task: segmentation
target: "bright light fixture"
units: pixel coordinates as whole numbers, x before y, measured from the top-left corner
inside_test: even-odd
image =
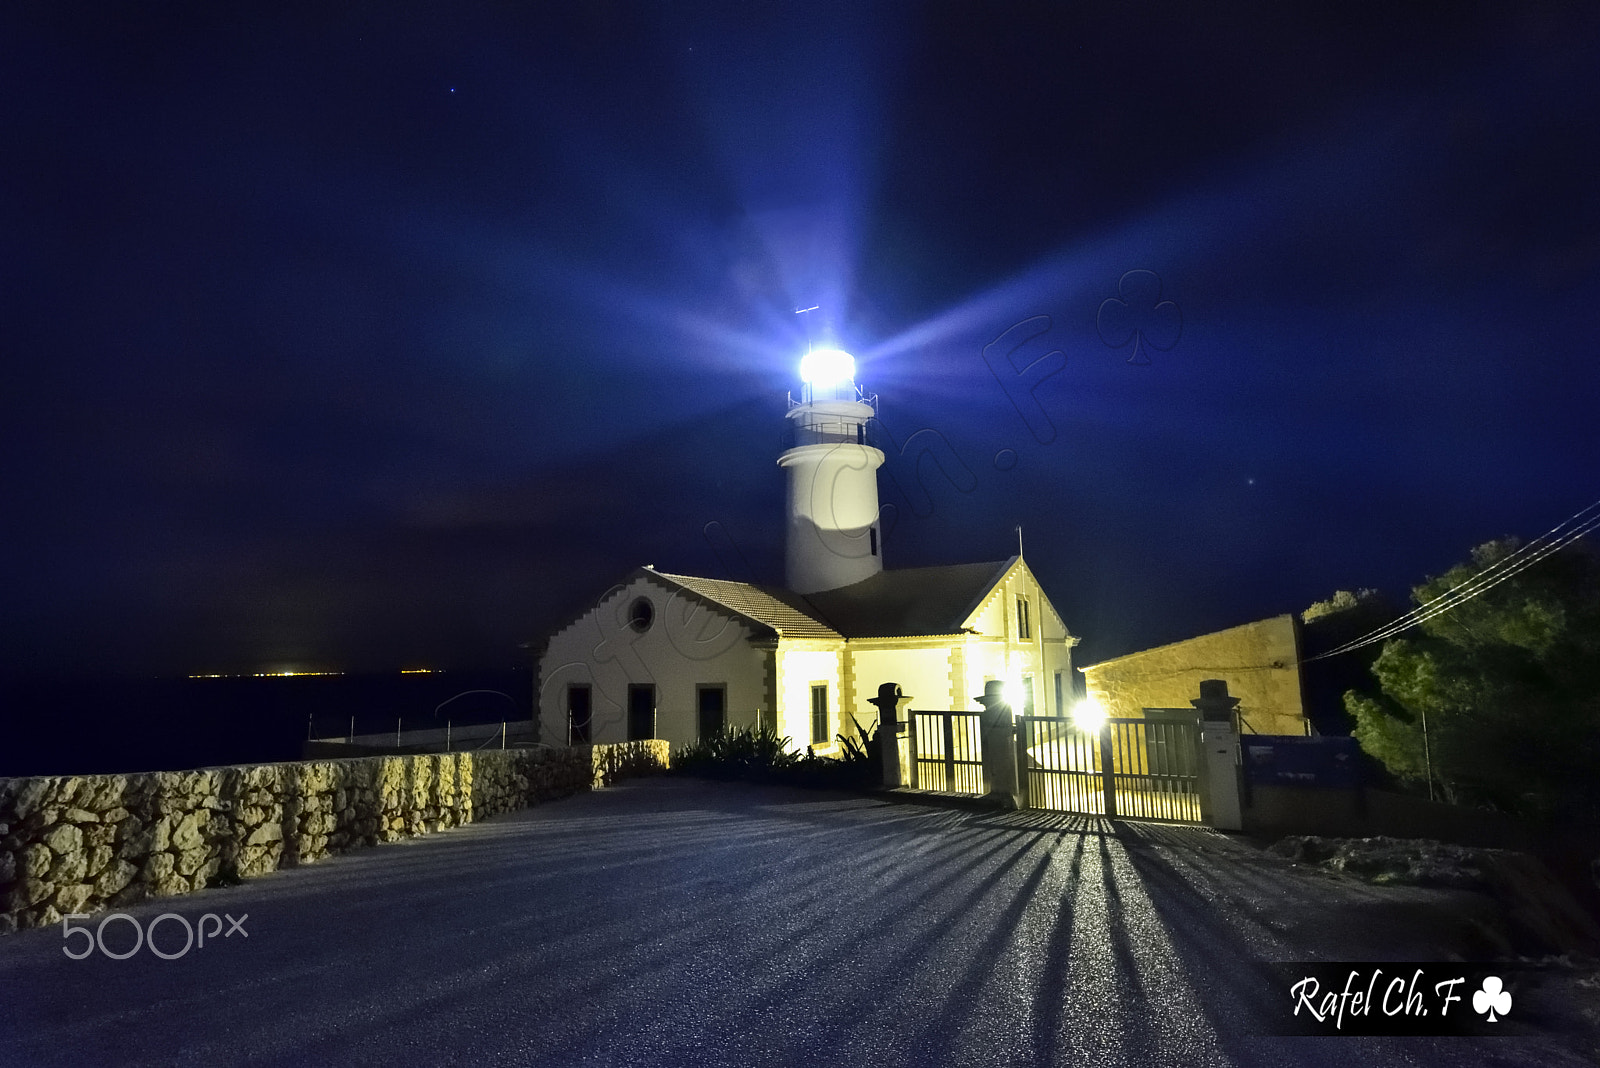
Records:
[[[855,362],[850,354],[838,349],[817,349],[808,353],[801,362],[801,378],[814,387],[826,387],[854,380]]]
[[[1087,698],[1076,703],[1073,707],[1071,717],[1077,729],[1086,733],[1098,734],[1104,725],[1108,717],[1103,708],[1092,699]]]

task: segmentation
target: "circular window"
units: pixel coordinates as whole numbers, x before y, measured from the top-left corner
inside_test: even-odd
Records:
[[[654,612],[651,602],[647,598],[641,597],[632,602],[629,612],[629,625],[637,632],[643,633],[649,629],[653,622]]]

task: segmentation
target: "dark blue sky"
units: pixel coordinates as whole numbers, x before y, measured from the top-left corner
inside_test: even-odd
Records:
[[[1153,5],[790,7],[588,3],[554,14],[512,5],[9,5],[0,17],[0,418],[0,671],[135,670],[148,673],[504,664],[635,565],[776,582],[781,576],[780,424],[806,338],[794,307],[821,304],[898,444],[882,479],[889,567],[1007,557],[1023,524],[1028,557],[1083,645],[1083,662],[1288,610],[1347,586],[1378,586],[1397,596],[1498,534],[1536,535],[1600,495],[1595,326],[1600,300],[1600,15],[1584,5]]]

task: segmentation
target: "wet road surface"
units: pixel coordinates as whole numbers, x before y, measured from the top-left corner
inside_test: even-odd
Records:
[[[167,960],[144,948],[120,961],[96,951],[72,961],[60,926],[0,938],[0,1065],[160,1064],[815,1065],[1587,1065],[1568,1037],[1409,1039],[1263,1037],[1269,1004],[1288,996],[1263,961],[1431,959],[1434,936],[1406,897],[1297,868],[1205,829],[1039,813],[981,814],[774,788],[661,779],[639,781],[432,836],[366,850],[244,884],[125,909],[144,926],[161,914],[245,916],[243,929]],[[164,920],[155,937],[169,956],[185,945],[181,923]],[[133,946],[132,924],[117,920],[103,934],[112,953]]]

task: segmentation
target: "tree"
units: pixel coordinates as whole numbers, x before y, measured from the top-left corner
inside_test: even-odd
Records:
[[[1401,779],[1434,784],[1451,801],[1482,804],[1537,817],[1595,816],[1599,812],[1592,785],[1600,764],[1600,562],[1584,543],[1572,544],[1491,587],[1486,582],[1520,546],[1516,539],[1502,539],[1474,548],[1471,560],[1414,589],[1413,600],[1420,606],[1484,576],[1473,597],[1421,623],[1408,637],[1388,640],[1372,668],[1382,690],[1377,696],[1348,691],[1344,704],[1357,723],[1353,732],[1362,747]]]
[[[1338,590],[1329,599],[1312,603],[1302,614],[1301,641],[1304,660],[1301,666],[1301,684],[1306,714],[1321,735],[1349,735],[1354,724],[1344,705],[1344,693],[1371,683],[1371,667],[1381,650],[1376,644],[1335,656],[1325,655],[1380,628],[1400,615],[1400,609],[1374,589]]]

